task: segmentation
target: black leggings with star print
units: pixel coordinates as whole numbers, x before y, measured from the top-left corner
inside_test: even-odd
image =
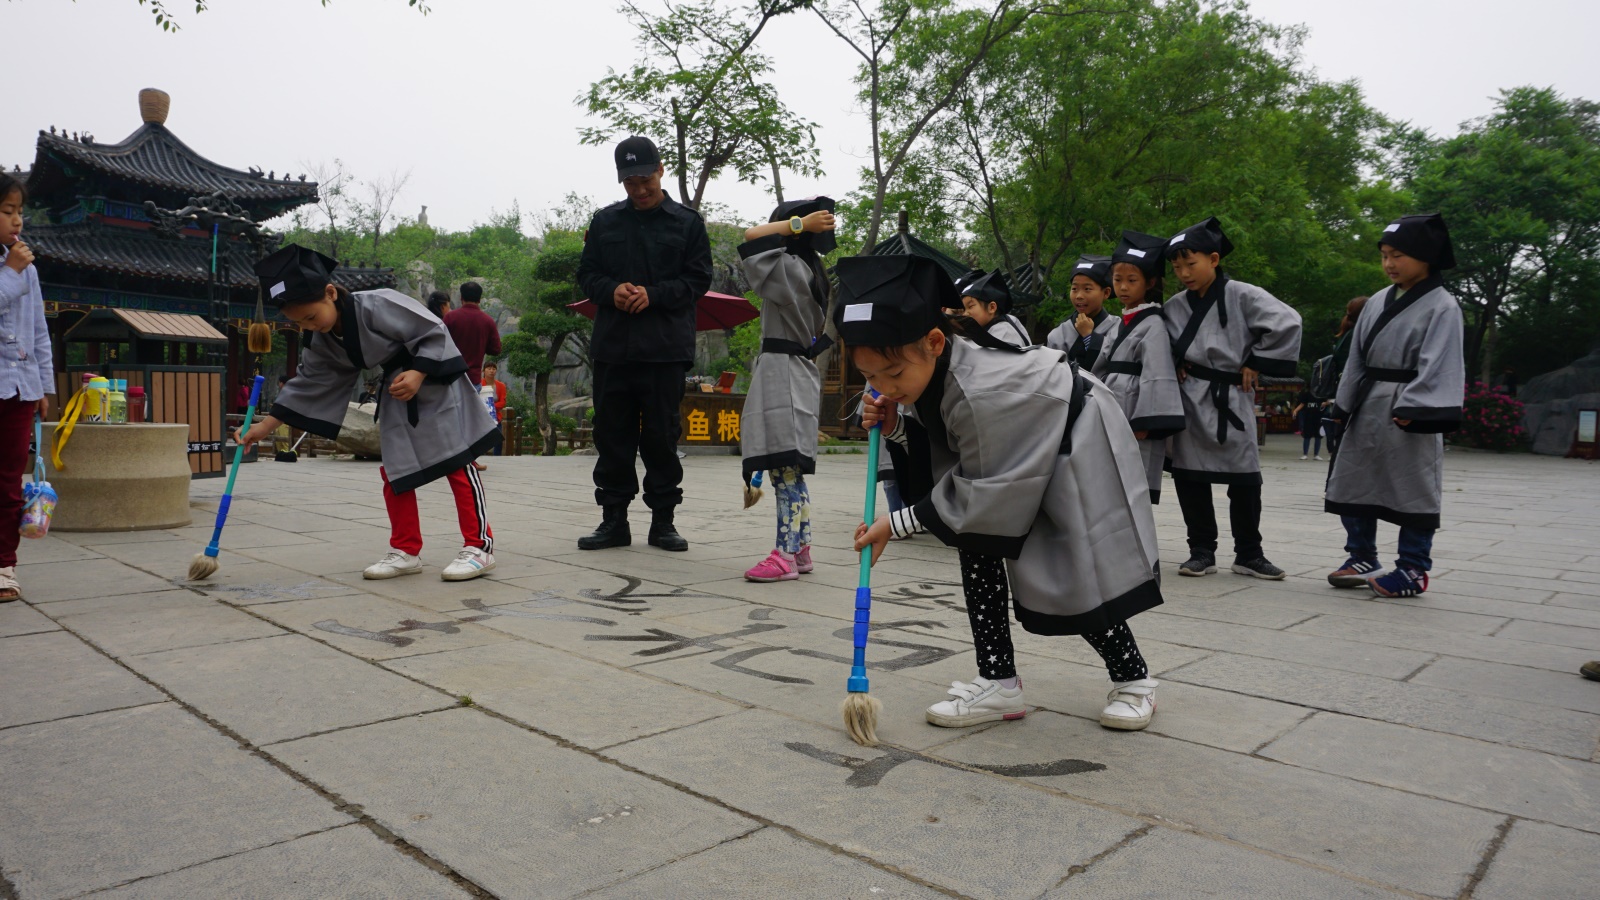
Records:
[[[1009,586],[1003,559],[999,557],[961,551],[959,557],[964,592],[974,639],[980,676],[992,680],[1017,677],[1010,632]],[[1136,681],[1147,677],[1148,669],[1131,631],[1124,621],[1104,631],[1082,636],[1105,661],[1110,679],[1114,682]]]

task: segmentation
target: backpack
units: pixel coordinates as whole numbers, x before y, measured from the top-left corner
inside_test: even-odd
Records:
[[[1310,382],[1308,388],[1313,397],[1319,400],[1329,400],[1335,398],[1339,384],[1341,372],[1332,353],[1319,359],[1313,364]]]

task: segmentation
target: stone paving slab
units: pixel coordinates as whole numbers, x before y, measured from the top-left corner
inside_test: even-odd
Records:
[[[20,602],[0,603],[0,638],[40,633],[60,629],[56,623],[26,603]]]
[[[0,729],[164,701],[163,694],[69,634],[60,631],[7,638],[0,641]]]
[[[1600,764],[1571,760],[1527,750],[1330,713],[1320,713],[1260,751],[1263,756],[1299,766],[1476,807],[1551,822],[1600,833]],[[1381,754],[1372,752],[1373,747],[1383,747]]]
[[[756,900],[794,900],[798,898],[837,898],[841,900],[900,900],[943,897],[947,895],[795,837],[770,826],[588,896],[600,900]]]
[[[1600,718],[1575,712],[1552,716],[1539,705],[1331,670],[1219,654],[1170,674],[1173,678],[1322,709],[1584,759],[1590,758],[1600,737]]]
[[[1330,615],[1314,618],[1293,627],[1289,632],[1336,638],[1368,646],[1373,644],[1399,648],[1413,648],[1420,653],[1482,660],[1550,670],[1570,674],[1592,656],[1590,651],[1516,640],[1500,634],[1492,637],[1440,631],[1417,625],[1389,623]]]
[[[1072,717],[1043,713],[979,733],[938,749],[938,755],[961,762],[1024,766],[1065,754],[1103,764],[1102,770],[1063,775],[1021,775],[1025,779],[1054,787],[1069,794],[1125,808],[1384,884],[1438,896],[1452,896],[1464,885],[1503,817],[1239,754],[1196,747],[1156,735],[1116,733]]]
[[[345,727],[454,706],[456,699],[375,668],[355,658],[300,635],[285,635],[227,644],[196,647],[129,657],[125,663],[181,700],[258,746]]]
[[[18,578],[23,581],[27,603],[35,605],[58,601],[171,590],[172,585],[164,579],[131,569],[119,561],[105,558],[43,563],[30,563],[25,556],[19,559]]]
[[[93,601],[68,601],[47,606],[43,610],[66,628],[92,642],[111,655],[120,657],[171,649],[254,639],[282,634],[283,630],[241,611],[234,610],[203,597],[185,592],[138,594],[119,597],[116,602],[97,609],[88,608]]]
[[[1414,684],[1422,684],[1536,704],[1552,715],[1560,715],[1556,710],[1565,709],[1600,715],[1600,691],[1594,690],[1596,683],[1573,677],[1572,670],[1561,672],[1458,658],[1443,658],[1421,670],[1410,680]]]
[[[1573,648],[1593,652],[1600,648],[1600,629],[1595,629],[1520,620],[1510,622],[1494,636]]]
[[[1044,900],[1165,900],[1182,897],[1302,897],[1323,900],[1373,900],[1377,898],[1397,898],[1404,895],[1304,865],[1264,855],[1225,842],[1171,829],[1157,828],[1090,866],[1085,873],[1070,876],[1062,885],[1044,895]]]
[[[1404,678],[1432,660],[1433,653],[1338,639],[1323,633],[1315,636],[1293,633],[1306,623],[1298,623],[1287,632],[1150,612],[1137,618],[1131,623],[1143,649],[1147,636],[1177,644],[1240,655],[1254,656],[1399,679]],[[1161,660],[1161,669],[1175,668],[1187,662]],[[1159,658],[1146,651],[1145,657],[1153,663]]]
[[[1504,845],[1492,861],[1486,876],[1472,896],[1477,900],[1593,900],[1600,881],[1600,854],[1595,854],[1595,835],[1554,826],[1518,820],[1513,826]]]
[[[760,824],[473,710],[458,709],[337,732],[271,747],[268,752],[345,799],[361,805],[379,823],[484,888],[505,897],[571,897],[754,831]]]
[[[1064,878],[1070,866],[1084,864],[1144,825],[1137,819],[1088,806],[1074,807],[1068,815],[1051,795],[988,775],[943,767],[890,750],[859,748],[836,732],[763,711],[749,711],[617,747],[606,753],[625,763],[792,828],[815,839],[877,860],[911,876],[941,884],[967,895],[999,898],[1036,897]],[[951,852],[954,847],[982,848],[982,852]]]
[[[473,704],[496,712],[580,746],[600,748],[738,711],[743,707],[715,697],[544,646],[516,641],[387,661],[386,667],[456,695],[470,697]]]
[[[348,822],[349,818],[312,792],[169,702],[0,731],[0,842],[6,859],[4,874],[23,898],[62,898],[279,842]]]
[[[278,624],[316,639],[363,659],[380,660],[482,645],[505,640],[505,636],[489,629],[415,606],[367,594],[266,604],[253,607],[253,612]]]
[[[399,852],[362,826],[349,825],[149,878],[93,896],[110,900],[169,900],[173,898],[270,897],[274,900],[386,900],[403,897],[407,900],[460,900],[469,896],[463,888]],[[246,887],[260,885],[262,893]]]

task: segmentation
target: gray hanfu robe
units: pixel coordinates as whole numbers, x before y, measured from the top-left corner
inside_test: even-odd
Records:
[[[1076,316],[1069,318],[1056,327],[1046,338],[1046,347],[1069,353],[1069,358],[1083,369],[1099,376],[1103,374],[1104,351],[1116,338],[1121,326],[1121,318],[1102,309],[1094,319],[1094,328],[1088,336],[1079,335],[1075,326]]]
[[[1121,327],[1116,338],[1102,355],[1102,379],[1117,397],[1133,431],[1148,433],[1138,443],[1145,470],[1152,504],[1159,503],[1162,473],[1166,457],[1167,438],[1185,429],[1186,421],[1163,311],[1159,305],[1151,305],[1133,314],[1132,320]]]
[[[1298,312],[1260,287],[1230,279],[1220,270],[1204,298],[1184,290],[1165,303],[1165,316],[1175,358],[1187,376],[1180,386],[1187,426],[1170,440],[1169,461],[1173,479],[1226,484],[1260,484],[1261,480],[1255,418],[1255,397],[1240,389],[1244,366],[1273,377],[1292,377],[1296,373],[1301,337],[1301,318]]]
[[[388,288],[351,294],[337,301],[340,333],[309,334],[296,374],[283,387],[272,406],[271,415],[292,426],[328,438],[338,438],[353,391],[365,368],[382,368],[377,411],[384,471],[393,490],[403,493],[460,469],[501,443],[500,432],[467,376],[467,366],[442,322],[416,300]],[[426,376],[414,399],[401,403],[386,393],[393,376],[411,368]]]
[[[993,320],[986,329],[989,335],[1012,346],[1020,348],[1025,348],[1033,344],[1023,323],[1013,315],[1007,314]]]
[[[1339,387],[1333,416],[1345,424],[1326,487],[1325,510],[1339,515],[1376,518],[1407,527],[1438,529],[1441,510],[1443,455],[1443,434],[1457,430],[1461,424],[1465,374],[1462,347],[1463,322],[1459,304],[1438,278],[1428,278],[1396,300],[1397,287],[1377,293],[1367,302],[1356,325],[1351,350]],[[1407,426],[1398,425],[1394,419],[1410,420]]]
[[[1006,558],[1017,618],[1027,631],[1042,634],[1081,634],[1103,629],[1163,602],[1153,567],[1158,559],[1154,518],[1135,440],[1113,393],[1100,381],[1070,364],[1063,353],[1038,346],[1025,351],[980,346],[957,337],[939,362],[934,381],[915,405],[899,407],[906,420],[906,446],[895,450],[897,469],[904,460],[908,474],[900,479],[920,524],[951,547]]]
[[[825,296],[810,265],[801,257],[786,251],[787,237],[775,234],[741,245],[739,250],[749,283],[761,300],[761,352],[756,361],[741,419],[741,448],[746,482],[755,472],[795,467],[805,474],[815,473],[820,409],[821,375],[813,359],[831,344],[823,336],[826,319]]]

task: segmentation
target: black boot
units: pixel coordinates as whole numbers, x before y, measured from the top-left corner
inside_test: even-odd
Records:
[[[578,539],[578,547],[582,550],[596,550],[617,547],[625,547],[631,545],[631,533],[627,518],[627,506],[608,506],[603,508],[603,521],[594,532]]]
[[[671,509],[654,511],[651,525],[648,536],[648,544],[671,552],[681,552],[688,550],[688,542],[676,530],[674,524],[674,515]]]

